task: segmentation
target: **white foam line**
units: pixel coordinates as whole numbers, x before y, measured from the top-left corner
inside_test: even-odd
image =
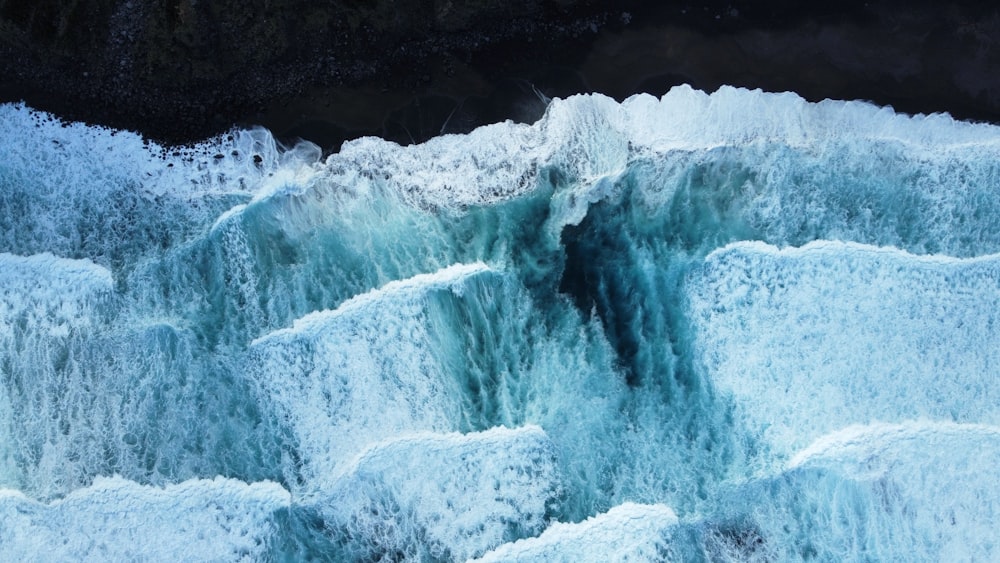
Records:
[[[879,255],[897,259],[903,259],[911,263],[932,265],[955,266],[990,263],[1000,261],[1000,253],[979,255],[970,257],[956,257],[943,254],[934,254],[930,255],[914,254],[892,246],[877,246],[854,242],[834,240],[815,240],[801,246],[780,247],[760,241],[737,241],[714,250],[706,256],[705,260],[710,261],[733,251],[744,251],[781,257],[794,258],[816,256],[834,256],[843,257],[845,253],[855,252],[875,256]]]
[[[268,342],[293,338],[318,331],[331,320],[358,313],[370,307],[379,306],[385,300],[393,296],[401,296],[438,289],[454,289],[456,285],[477,274],[495,271],[482,262],[467,264],[456,264],[433,273],[421,274],[406,279],[393,281],[381,287],[348,299],[335,309],[310,313],[294,321],[292,327],[274,331],[254,340],[250,346],[255,346]]]
[[[906,440],[911,440],[930,435],[971,436],[1000,440],[1000,426],[971,423],[957,423],[949,421],[935,421],[922,420],[899,423],[877,423],[866,425],[853,425],[821,437],[794,456],[787,464],[788,470],[804,466],[813,461],[837,456],[839,452],[852,449],[869,449],[883,447]]]
[[[541,120],[531,125],[506,122],[480,127],[466,135],[448,135],[406,147],[371,137],[346,142],[340,153],[330,156],[321,167],[334,176],[360,170],[374,178],[381,178],[407,200],[441,206],[487,204],[522,195],[536,188],[541,170],[552,165],[570,177],[585,182],[596,178],[611,177],[625,168],[630,161],[651,153],[704,150],[774,143],[805,149],[860,141],[904,144],[911,155],[939,156],[942,151],[979,149],[994,155],[1000,148],[1000,128],[992,125],[961,122],[941,114],[911,116],[865,102],[827,100],[813,104],[793,93],[770,93],[725,86],[711,94],[680,85],[658,99],[644,93],[619,103],[601,94],[576,95],[564,100],[554,98]]]
[[[662,504],[646,505],[627,502],[579,523],[554,523],[538,537],[524,539],[504,545],[476,560],[485,562],[506,561],[539,561],[552,560],[568,561],[580,557],[585,561],[615,560],[617,555],[629,560],[628,555],[653,547],[659,535],[679,522],[673,510]],[[642,542],[649,542],[647,547]],[[639,560],[646,559],[640,555]]]
[[[86,259],[75,259],[63,258],[47,252],[29,256],[22,256],[6,253],[0,253],[0,286],[12,283],[29,281],[33,284],[40,283],[39,277],[52,285],[76,285],[85,282],[109,288],[113,285],[113,276],[109,270]]]
[[[540,440],[548,439],[542,428],[536,425],[529,424],[515,428],[508,428],[504,426],[493,427],[483,431],[464,434],[460,432],[440,433],[425,431],[406,433],[370,445],[356,455],[344,468],[340,473],[347,475],[356,472],[371,460],[382,457],[388,453],[390,457],[402,446],[411,446],[428,450],[440,450],[449,448],[483,444],[501,444],[518,437],[525,437]]]

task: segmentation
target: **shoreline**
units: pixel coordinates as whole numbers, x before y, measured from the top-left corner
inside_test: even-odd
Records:
[[[433,9],[398,10],[392,2],[336,2],[319,11],[295,0],[272,4],[260,22],[249,19],[261,5],[220,1],[210,7],[188,0],[168,1],[163,15],[135,0],[95,2],[86,13],[59,0],[6,1],[0,13],[0,102],[20,102],[69,120],[131,130],[165,145],[189,144],[238,126],[264,125],[280,140],[307,139],[332,153],[346,140],[370,134],[405,144],[508,119],[525,122],[539,118],[546,98],[596,91],[621,100],[640,91],[658,96],[682,82],[711,93],[723,84],[774,91],[792,91],[813,102],[826,98],[867,100],[908,114],[947,112],[957,119],[1000,123],[1000,57],[995,44],[1000,38],[1000,16],[995,8],[972,1],[942,6],[933,3],[849,2],[836,12],[778,2],[711,2],[696,4],[593,1],[474,3],[455,9],[450,2],[432,2]],[[66,24],[51,30],[49,17]]]

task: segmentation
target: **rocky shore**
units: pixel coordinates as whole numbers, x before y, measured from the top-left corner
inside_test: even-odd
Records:
[[[660,93],[681,82],[709,91],[726,84],[776,91],[792,90],[811,100],[827,98],[868,99],[910,113],[948,111],[957,118],[1000,122],[1000,13],[988,3],[844,2],[832,7],[805,6],[795,2],[654,2],[595,0],[423,0],[403,3],[389,0],[239,0],[0,0],[0,101],[20,101],[67,118],[134,130],[164,143],[192,142],[238,125],[264,124],[282,138],[308,138],[331,152],[348,138],[371,134],[406,143],[505,119],[530,121],[540,116],[546,98],[599,91],[620,99],[636,92]]]

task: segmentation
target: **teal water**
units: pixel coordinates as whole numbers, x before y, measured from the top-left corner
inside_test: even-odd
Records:
[[[264,130],[238,131],[185,150],[163,149],[130,133],[70,124],[18,105],[0,108],[0,556],[28,560],[398,561],[505,560],[771,561],[992,560],[1000,557],[994,531],[1000,517],[1000,128],[934,116],[910,117],[860,102],[807,103],[797,96],[724,88],[711,95],[679,86],[660,99],[642,95],[619,103],[597,95],[555,100],[535,125],[499,124],[406,147],[367,137],[324,159],[309,143],[283,148]]]

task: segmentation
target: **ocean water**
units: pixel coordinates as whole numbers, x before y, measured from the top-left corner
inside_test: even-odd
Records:
[[[501,123],[403,148],[373,137],[352,141],[326,159],[310,143],[282,147],[264,130],[237,131],[186,149],[166,149],[130,133],[73,124],[19,105],[0,105],[0,559],[31,561],[609,561],[1000,561],[1000,165],[1000,127],[954,121],[946,115],[908,116],[862,102],[806,102],[796,95],[723,88],[712,95],[679,86],[660,99],[639,95],[621,103],[596,95],[553,101],[537,124]]]

